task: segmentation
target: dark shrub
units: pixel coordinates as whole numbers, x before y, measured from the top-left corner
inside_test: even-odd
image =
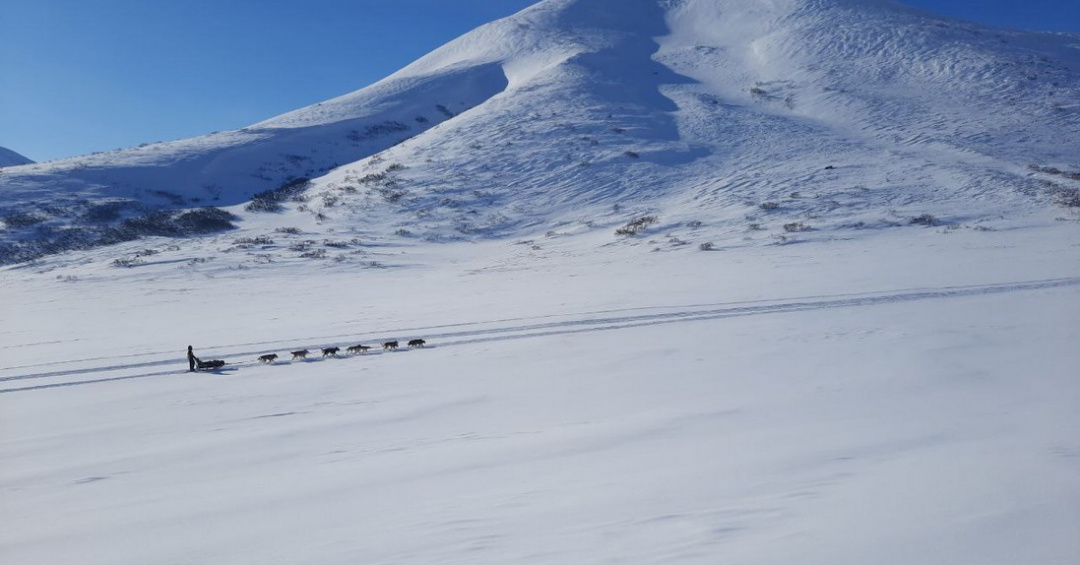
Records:
[[[300,195],[310,187],[310,179],[302,177],[288,181],[277,188],[261,192],[254,195],[251,202],[244,208],[248,211],[255,212],[277,212],[283,209],[280,203],[294,198]]]
[[[1072,188],[1069,188],[1058,191],[1056,198],[1057,203],[1061,206],[1071,208],[1080,208],[1080,189]]]
[[[222,209],[211,207],[207,207],[182,213],[175,221],[175,225],[185,234],[201,234],[228,230],[236,228],[232,221],[238,218],[234,215]]]
[[[80,220],[90,223],[104,223],[113,222],[119,219],[122,211],[131,204],[128,202],[115,201],[113,202],[107,202],[93,205],[86,210]]]
[[[147,213],[141,216],[126,219],[121,224],[121,228],[133,231],[136,235],[143,236],[175,236],[180,235],[178,228],[173,222],[173,216],[171,212],[159,210]]]
[[[644,230],[651,225],[657,222],[657,217],[654,215],[648,215],[633,219],[624,226],[615,231],[615,235],[635,235]]]
[[[251,212],[280,212],[285,208],[277,201],[255,197],[245,208],[245,210]]]
[[[37,215],[29,212],[13,212],[5,214],[2,218],[3,222],[8,228],[13,229],[28,227],[44,222],[46,218]]]
[[[270,238],[265,236],[260,236],[256,237],[244,237],[235,239],[233,243],[240,246],[269,245],[273,245],[275,242]]]
[[[110,245],[134,240],[138,238],[138,234],[134,230],[120,226],[111,226],[105,228],[100,231],[99,236],[96,242],[99,245]]]
[[[923,214],[911,218],[909,223],[914,225],[933,226],[937,225],[938,219],[934,216],[930,214]]]

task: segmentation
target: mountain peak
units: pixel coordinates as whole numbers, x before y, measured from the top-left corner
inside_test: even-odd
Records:
[[[376,238],[404,232],[435,240],[523,236],[584,220],[592,227],[618,210],[712,225],[717,239],[747,241],[746,227],[806,226],[805,218],[815,218],[814,234],[843,232],[851,226],[890,226],[918,216],[981,218],[1037,211],[1071,188],[1065,179],[1032,179],[1031,170],[1071,170],[1078,148],[1073,133],[1080,129],[1080,58],[1071,36],[996,30],[931,16],[885,0],[548,0],[459,37],[372,86],[238,130],[42,165],[33,171],[10,171],[0,177],[0,212],[28,215],[66,230],[43,232],[83,247],[151,233],[175,234],[177,227],[146,232],[143,216],[204,206],[226,207],[244,222],[266,223],[248,203],[271,198],[283,224],[316,220],[315,229],[358,231]],[[30,228],[5,230],[7,258],[25,258]],[[54,193],[47,210],[37,205],[47,191]],[[62,248],[56,241],[32,249]]]
[[[30,164],[35,163],[32,160],[22,155],[4,147],[0,147],[0,167],[6,167]]]

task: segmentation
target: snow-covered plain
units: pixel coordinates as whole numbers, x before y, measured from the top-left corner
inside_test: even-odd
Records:
[[[0,393],[3,519],[0,548],[10,563],[752,563],[1072,563],[1080,552],[1079,353],[1080,263],[1072,225],[1011,232],[944,233],[928,230],[866,240],[702,253],[643,253],[635,248],[594,249],[568,239],[537,242],[539,249],[510,243],[458,244],[395,251],[409,267],[368,270],[144,266],[121,278],[103,266],[86,266],[75,280],[10,270],[3,279],[5,325]],[[187,374],[182,352],[189,342],[203,358],[223,358],[237,367],[222,374]],[[321,359],[316,347],[376,345],[370,354]],[[383,353],[378,342],[425,337],[428,348]],[[313,360],[289,362],[289,350],[316,350]],[[274,351],[284,358],[273,366],[255,363],[255,357]]]
[[[214,203],[236,215],[236,230],[196,237],[149,238],[49,255],[0,269],[0,557],[4,563],[395,563],[1008,564],[1073,565],[1080,556],[1080,263],[1077,148],[1080,37],[983,29],[877,1],[549,0],[460,38],[372,87],[241,130],[74,160],[7,168],[0,177],[6,243],[106,220],[93,207],[135,197],[141,206]],[[245,211],[250,195],[296,175],[315,177],[301,197],[274,213]],[[223,372],[190,374],[183,356],[189,343],[201,357],[229,361]],[[367,354],[322,358],[318,348],[374,345]],[[288,352],[305,347],[313,356],[293,362]],[[393,339],[403,348],[385,353],[377,344]],[[282,357],[268,366],[255,360],[268,352]],[[428,340],[424,349],[404,348],[413,337]]]

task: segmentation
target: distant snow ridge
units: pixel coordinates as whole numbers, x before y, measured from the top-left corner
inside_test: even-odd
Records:
[[[372,86],[235,131],[5,171],[0,177],[0,215],[9,219],[0,235],[0,263],[23,261],[55,252],[155,235],[191,235],[229,226],[264,225],[268,208],[279,225],[438,241],[613,230],[648,215],[658,217],[654,226],[623,240],[677,248],[689,234],[740,245],[854,235],[865,228],[982,222],[985,218],[1033,214],[1066,201],[1079,188],[1080,58],[1077,35],[1006,31],[932,16],[891,2],[842,0],[548,0],[460,37]],[[205,206],[226,207],[226,212],[204,211],[211,223],[179,221],[182,211]]]
[[[8,167],[29,164],[33,164],[32,160],[22,155],[4,147],[0,147],[0,167]]]

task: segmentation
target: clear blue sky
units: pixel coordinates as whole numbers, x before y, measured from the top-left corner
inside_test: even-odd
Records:
[[[0,0],[0,145],[40,161],[237,128],[367,86],[448,41],[481,24],[517,12],[536,0]],[[947,16],[1003,27],[1080,32],[1080,0],[909,0],[903,3]]]

